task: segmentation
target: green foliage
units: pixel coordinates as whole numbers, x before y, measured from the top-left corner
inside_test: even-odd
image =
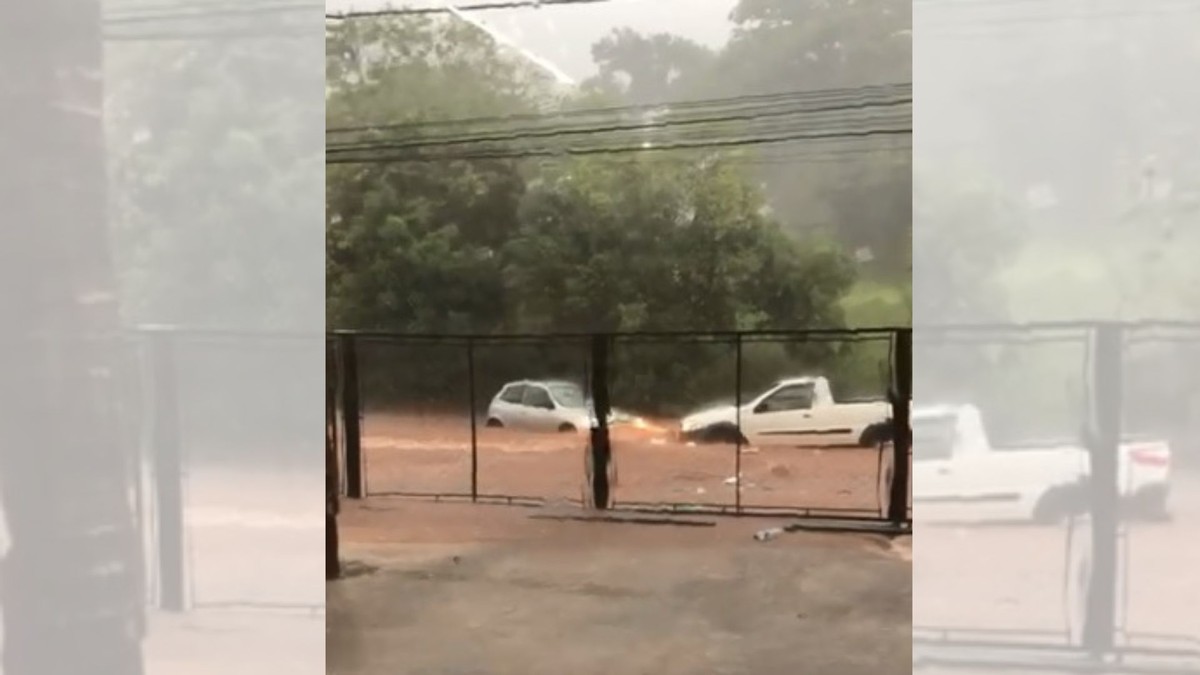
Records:
[[[616,95],[633,104],[663,103],[670,100],[672,92],[698,88],[699,84],[692,79],[703,74],[715,61],[716,55],[706,48],[683,38],[666,34],[643,36],[628,28],[622,28],[615,31],[592,47],[592,54],[600,73],[588,83],[590,87]]]
[[[548,175],[527,194],[522,206],[521,227],[505,249],[507,286],[513,298],[516,324],[537,330],[568,327],[578,330],[616,331],[757,329],[838,324],[841,320],[834,302],[848,287],[854,273],[842,254],[815,241],[799,244],[784,237],[776,224],[761,214],[762,200],[734,167],[717,162],[692,168],[678,165],[616,159],[576,163]]]
[[[522,160],[421,161],[330,166],[327,176],[327,310],[329,323],[337,328],[382,329],[407,333],[621,332],[836,327],[844,322],[840,301],[857,278],[853,263],[836,243],[820,235],[790,236],[770,214],[765,198],[737,159],[718,154],[634,154],[537,164]],[[329,48],[329,126],[493,116],[542,109],[548,105],[580,106],[579,100],[555,101],[555,92],[522,65],[508,61],[471,30],[424,18],[365,23],[356,35],[346,29],[331,31]],[[675,412],[716,397],[733,398],[733,361],[726,345],[619,348],[614,356],[614,395],[618,403],[650,412]],[[465,349],[460,346],[372,345],[363,362],[368,404],[460,405],[464,401]],[[505,379],[564,377],[580,381],[587,371],[582,345],[481,347],[477,356],[481,406]],[[877,383],[878,369],[844,365],[855,358],[832,345],[779,345],[746,380],[754,383],[818,365]]]
[[[996,186],[982,179],[972,180],[970,171],[949,165],[937,173],[924,166],[919,167],[915,178],[916,208],[912,245],[919,261],[913,273],[914,315],[919,325],[994,321],[1007,318],[1008,308],[998,274],[1019,251],[1026,229],[1023,215]],[[955,168],[953,181],[946,177]]]
[[[125,324],[175,324],[183,327],[259,331],[310,330],[324,318],[323,287],[319,276],[323,171],[323,113],[310,98],[325,86],[319,58],[301,40],[264,38],[228,40],[126,41],[108,43],[105,58],[107,148],[110,176],[110,219]],[[323,374],[314,368],[296,370],[295,360],[310,344],[182,338],[176,343],[181,422],[190,454],[199,462],[232,459],[243,463],[262,453],[279,460],[271,451],[281,440],[250,437],[257,430],[305,427],[312,418],[291,392],[311,392],[322,386]]]
[[[617,92],[631,103],[719,98],[789,91],[813,91],[912,81],[911,4],[908,0],[872,0],[838,3],[827,0],[742,0],[730,17],[737,25],[731,42],[715,54],[670,34],[643,36],[626,29],[618,30],[593,48],[602,74],[591,85],[607,92]],[[801,238],[819,232],[850,250],[867,249],[873,259],[860,265],[863,273],[892,284],[905,284],[910,274],[912,213],[911,151],[908,146],[867,141],[840,143],[808,149],[786,146],[756,151],[754,177],[764,182],[767,200],[787,232]]]
[[[320,207],[321,161],[320,112],[296,93],[321,87],[320,64],[304,57],[310,51],[290,40],[277,43],[195,41],[180,43],[125,44],[111,48],[106,76],[110,102],[107,115],[112,181],[112,219],[127,321],[284,330],[311,326],[320,316],[320,285],[312,271],[319,264],[312,245],[322,223],[314,218]]]

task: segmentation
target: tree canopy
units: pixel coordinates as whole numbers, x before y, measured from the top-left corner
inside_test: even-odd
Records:
[[[512,154],[483,159],[425,158],[330,165],[327,175],[327,286],[329,324],[339,327],[418,333],[608,332],[830,327],[844,324],[841,302],[859,274],[844,246],[824,231],[787,231],[740,150],[619,152],[578,158],[552,157],[537,161]],[[336,131],[362,125],[389,124],[388,137],[440,139],[470,136],[479,125],[445,120],[483,120],[651,100],[656,87],[647,85],[643,99],[618,98],[602,87],[565,95],[528,66],[499,51],[478,32],[439,18],[411,17],[330,28],[328,125]],[[666,372],[631,351],[617,362],[625,373],[661,371],[653,390],[694,398],[713,377],[713,350],[699,349]],[[770,358],[813,362],[819,352],[829,368],[848,368],[848,357],[835,350],[781,346]],[[539,376],[538,369],[582,372],[569,359],[515,360],[507,377]],[[423,364],[402,374],[390,369],[378,384],[396,395],[416,381],[437,379]],[[613,41],[597,46],[603,76],[615,87],[622,54]],[[682,65],[697,48],[679,41],[651,39],[648,49],[679,49]],[[879,368],[858,368],[873,385],[879,385]],[[645,387],[624,392],[627,398],[653,399]],[[671,79],[672,61],[661,63],[659,78]],[[430,397],[454,397],[448,390]]]

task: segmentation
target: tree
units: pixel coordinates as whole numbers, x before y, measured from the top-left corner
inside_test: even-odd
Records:
[[[736,165],[718,159],[691,165],[621,158],[576,162],[557,172],[549,172],[522,202],[521,227],[505,248],[506,287],[514,300],[515,321],[524,327],[546,330],[569,326],[581,330],[637,332],[648,330],[746,330],[840,324],[836,303],[854,278],[847,259],[817,239],[801,244],[785,238],[777,224],[763,214],[762,195],[747,183]]]
[[[970,180],[970,171],[938,171],[922,168],[915,178],[916,207],[912,241],[915,263],[913,271],[914,323],[919,325],[987,322],[1006,319],[1009,313],[1006,296],[998,276],[1018,253],[1026,233],[1022,212],[994,185],[983,179]]]
[[[930,3],[921,32],[927,37],[921,76],[926,126],[921,130],[930,145],[952,141],[968,144],[976,159],[1038,228],[1028,243],[1030,261],[1014,271],[1013,303],[1023,318],[1046,318],[1182,314],[1195,304],[1185,295],[1192,287],[1189,265],[1172,255],[1186,249],[1196,212],[1197,171],[1192,160],[1200,133],[1200,98],[1192,88],[1178,86],[1178,73],[1193,71],[1200,60],[1191,23],[1150,6],[1116,14],[1099,7],[1092,13],[1021,4],[974,9],[953,3]],[[1041,275],[1051,262],[1070,282],[1047,285]]]
[[[330,166],[327,203],[329,321],[334,326],[425,333],[469,333],[751,329],[840,325],[842,318],[838,302],[856,275],[847,257],[819,235],[791,239],[780,230],[736,155],[652,152],[573,161],[536,163],[518,159],[434,160],[417,155],[402,161]],[[333,127],[389,122],[388,139],[463,134],[478,127],[480,118],[519,114],[555,105],[578,107],[581,100],[561,100],[522,65],[508,60],[477,33],[447,22],[405,19],[331,33],[330,112]],[[462,354],[424,347],[424,358],[381,360],[363,376],[368,398],[459,404]],[[614,360],[624,372],[657,373],[653,383],[642,380],[624,399],[664,403],[663,393],[673,388],[676,397],[713,378],[713,364],[701,356],[661,374],[647,361]],[[510,357],[480,376],[491,385],[503,378],[582,374],[579,357],[568,350],[548,357],[545,351]],[[806,358],[821,350],[809,346],[778,358]],[[727,391],[732,371],[721,378]]]
[[[592,56],[599,69],[599,74],[585,85],[615,95],[635,105],[662,103],[672,100],[674,92],[693,90],[698,86],[687,79],[705,71],[713,63],[715,56],[710,50],[690,40],[667,34],[644,36],[628,28],[617,29],[592,47]]]
[[[125,311],[128,322],[195,325],[202,316],[207,326],[289,330],[311,326],[320,320],[322,308],[311,272],[317,264],[311,238],[322,224],[313,218],[321,207],[321,195],[302,186],[319,184],[323,143],[310,131],[320,127],[311,101],[301,100],[295,92],[321,87],[319,65],[302,56],[311,51],[295,40],[262,38],[255,40],[136,44],[111,48],[109,69],[112,107],[109,129],[115,201],[113,208],[119,269],[127,271],[121,285],[129,298]]]
[[[815,238],[802,243],[789,239],[764,212],[761,193],[746,182],[738,165],[715,158],[706,161],[674,162],[651,158],[613,158],[579,161],[544,173],[523,200],[519,230],[504,248],[505,283],[513,312],[512,323],[532,332],[575,331],[614,332],[748,330],[836,326],[842,323],[838,302],[855,276],[849,261],[833,247]],[[633,343],[619,348],[614,355],[613,394],[624,404],[649,413],[675,414],[710,398],[732,396],[734,360],[727,345],[710,345],[671,349],[670,354]],[[773,350],[761,350],[747,384],[752,388],[762,384],[754,375],[765,368],[778,373],[837,361],[837,351],[826,346],[776,344]]]
[[[465,332],[490,330],[501,323],[505,310],[496,255],[504,240],[515,228],[516,208],[524,188],[524,175],[514,161],[420,162],[330,166],[327,179],[327,308],[330,325],[425,332]],[[396,124],[530,112],[546,92],[544,80],[525,66],[502,57],[488,37],[471,26],[434,19],[410,18],[399,20],[346,24],[330,30],[329,45],[329,125],[335,128],[374,123]]]
[[[596,84],[606,91],[617,91],[634,103],[718,98],[797,91],[818,91],[911,81],[911,3],[899,0],[873,0],[852,3],[827,0],[743,0],[730,16],[736,27],[731,41],[713,56],[702,54],[703,49],[671,35],[640,36],[628,30],[619,30],[592,48],[601,73]],[[848,249],[863,253],[860,269],[867,277],[902,287],[907,284],[911,262],[908,234],[911,229],[911,150],[907,144],[868,140],[818,144],[807,142],[784,144],[760,150],[748,162],[765,183],[767,201],[787,231],[802,238],[816,233],[831,237]],[[608,83],[616,80],[629,83],[623,90]]]
[[[834,0],[741,0],[730,17],[737,27],[729,44],[723,52],[718,71],[746,93],[774,92],[784,88],[820,89],[912,81],[912,5],[907,0],[864,0],[853,2]]]

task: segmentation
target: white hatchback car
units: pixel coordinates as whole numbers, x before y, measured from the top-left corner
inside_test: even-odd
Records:
[[[525,381],[507,383],[493,399],[488,409],[486,425],[490,427],[501,427],[541,431],[576,432],[587,430],[592,427],[593,413],[580,385],[564,381]]]

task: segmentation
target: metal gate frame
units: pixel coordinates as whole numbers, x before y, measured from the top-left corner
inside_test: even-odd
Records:
[[[345,478],[344,496],[355,501],[370,496],[539,507],[549,500],[540,496],[480,493],[478,475],[478,435],[476,417],[475,362],[478,345],[575,341],[587,343],[589,370],[587,386],[597,409],[597,426],[590,431],[588,450],[591,470],[585,497],[571,501],[578,507],[631,512],[773,517],[826,521],[872,528],[894,534],[911,531],[911,504],[909,492],[910,424],[912,389],[912,330],[903,326],[876,328],[767,331],[690,332],[563,333],[495,335],[416,334],[352,331],[331,331],[326,338],[336,355],[338,410],[341,430],[340,465]],[[879,446],[880,453],[889,452],[891,470],[887,484],[888,501],[877,514],[861,509],[745,506],[741,503],[740,472],[742,445],[739,440],[735,450],[735,503],[727,506],[664,502],[617,502],[612,499],[609,470],[613,454],[607,428],[609,362],[613,345],[618,342],[651,341],[718,341],[733,344],[736,356],[736,406],[740,408],[743,346],[748,342],[770,340],[803,342],[860,339],[888,339],[892,373],[887,395],[893,409],[891,438]],[[465,493],[393,491],[375,493],[367,490],[367,471],[363,459],[361,424],[363,414],[357,343],[362,340],[461,345],[466,355],[471,447],[470,491]]]

